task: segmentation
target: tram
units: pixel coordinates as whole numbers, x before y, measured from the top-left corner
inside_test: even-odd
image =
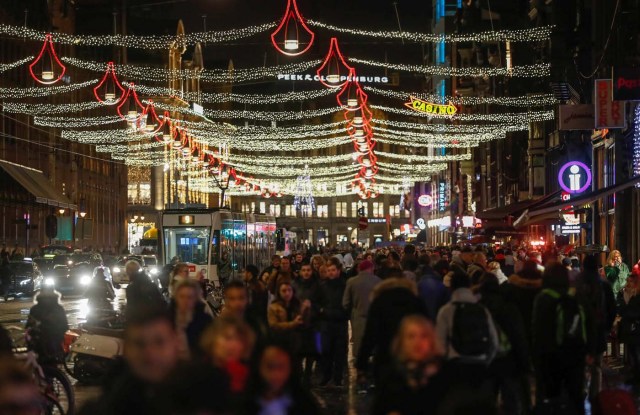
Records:
[[[176,260],[188,263],[191,277],[208,279],[218,286],[223,281],[238,277],[247,264],[254,264],[261,270],[271,264],[271,257],[276,251],[276,224],[275,217],[257,214],[234,213],[226,209],[180,209],[161,211],[159,239],[159,258],[164,265]]]

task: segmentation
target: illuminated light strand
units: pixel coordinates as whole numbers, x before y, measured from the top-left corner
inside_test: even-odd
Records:
[[[328,156],[315,156],[310,158],[304,157],[278,157],[269,159],[269,168],[276,166],[304,165],[307,164],[311,165],[318,164],[329,164],[343,162],[351,159],[351,154],[338,154],[340,155]],[[229,154],[228,159],[231,164],[242,163],[258,164],[259,165],[265,163],[265,158],[262,156],[252,156],[233,154]]]
[[[238,163],[230,163],[235,167],[245,173],[249,174],[264,175],[268,175],[276,177],[294,177],[303,170],[300,168],[295,168],[280,166],[277,168],[270,168],[263,166]],[[353,166],[349,165],[341,165],[330,167],[314,168],[310,167],[309,171],[315,176],[320,176],[334,174],[349,174],[353,175]]]
[[[18,99],[23,98],[43,97],[72,92],[95,84],[99,81],[95,79],[88,81],[74,84],[57,86],[43,87],[15,88],[0,88],[0,98]]]
[[[446,124],[426,124],[389,120],[375,119],[372,121],[378,125],[386,125],[398,128],[406,128],[420,131],[443,132],[453,133],[457,132],[464,133],[481,132],[490,133],[528,130],[529,124],[525,122],[518,124],[513,124],[507,125],[503,124],[493,125],[480,125],[466,124],[462,125]]]
[[[392,139],[386,138],[386,135],[377,133],[376,136],[376,141],[383,144],[400,145],[409,147],[426,148],[455,148],[478,147],[480,142],[478,141],[471,141],[471,140],[463,142],[430,142],[432,143],[416,142],[411,140],[403,141],[397,141],[396,139]]]
[[[509,69],[505,67],[493,68],[475,67],[459,68],[431,65],[432,66],[422,65],[394,64],[350,57],[349,61],[353,63],[389,69],[435,76],[468,77],[507,76],[524,78],[545,77],[550,76],[550,64],[546,63],[529,65],[515,66]]]
[[[184,70],[171,70],[157,67],[132,65],[118,65],[117,70],[118,75],[141,80],[157,81],[198,79],[203,82],[216,82],[220,83],[231,82],[241,82],[265,78],[273,77],[281,73],[294,73],[304,71],[320,64],[321,60],[314,60],[305,62],[294,63],[270,67],[245,68],[232,70],[218,69],[214,70],[204,69],[196,72],[188,69]],[[68,57],[61,57],[62,61],[76,67],[87,70],[98,72],[104,72],[104,63],[97,62]]]
[[[407,109],[382,106],[372,104],[371,108],[377,109],[386,112],[409,116],[414,116],[430,118],[441,118],[464,121],[487,121],[510,124],[518,124],[537,121],[551,120],[555,118],[553,110],[543,111],[533,111],[514,113],[473,114],[459,113],[452,116],[440,116]]]
[[[272,22],[250,27],[220,31],[199,32],[176,36],[164,35],[143,36],[129,35],[73,35],[62,33],[52,33],[52,40],[57,43],[81,46],[116,46],[141,49],[167,49],[173,42],[178,46],[189,46],[198,43],[223,43],[254,36],[276,27],[276,23]],[[13,37],[28,38],[32,40],[42,40],[47,33],[22,26],[3,24],[0,27],[0,33]]]
[[[194,136],[196,142],[215,146],[223,144],[228,147],[246,151],[257,152],[288,151],[303,151],[330,148],[348,144],[352,141],[349,137],[342,137],[326,138],[321,140],[313,139],[297,141],[279,140],[264,140],[256,141],[248,137],[244,137],[239,139],[235,137],[233,140],[225,139],[216,139],[200,137],[196,133]]]
[[[359,36],[372,37],[384,39],[399,40],[403,40],[422,43],[427,42],[431,43],[444,41],[445,43],[468,42],[504,41],[519,42],[533,42],[549,40],[554,26],[543,26],[529,29],[492,31],[464,34],[457,34],[441,35],[430,33],[420,33],[392,31],[375,31],[340,27],[310,19],[305,22],[311,26],[336,32]]]
[[[34,119],[34,124],[40,126],[60,128],[83,128],[101,125],[105,125],[119,123],[123,120],[116,116],[92,117],[81,117],[77,118],[69,117],[50,117],[36,116]],[[103,131],[98,131],[97,134],[103,133]]]
[[[433,162],[436,163],[446,161],[456,161],[471,160],[472,156],[470,152],[468,153],[452,155],[434,156],[428,156],[405,154],[399,154],[380,151],[375,152],[380,156],[386,157],[392,159],[402,159],[411,162],[424,162],[429,163]]]
[[[204,109],[204,115],[209,118],[220,119],[247,119],[263,121],[284,121],[305,119],[314,118],[335,113],[342,110],[338,107],[327,108],[314,110],[294,111],[262,111],[240,110],[214,110]],[[157,108],[168,111],[197,116],[199,115],[189,108],[173,106],[161,103],[156,103]],[[142,102],[146,104],[147,100]]]
[[[155,135],[154,133],[144,133],[142,134],[128,130],[118,129],[119,130],[86,131],[63,130],[61,133],[62,138],[72,141],[74,141],[85,144],[100,144],[130,142],[152,139]]]
[[[455,140],[467,142],[468,141],[489,141],[503,137],[504,133],[499,132],[489,133],[419,133],[389,129],[381,127],[376,127],[376,137],[383,136],[389,138],[397,138],[403,140],[412,140],[424,142],[448,142]]]
[[[383,161],[377,163],[382,167],[391,171],[407,171],[415,173],[421,173],[428,174],[447,169],[448,165],[446,163],[432,164],[427,164],[423,165],[419,164],[415,165],[409,164],[400,165],[396,163],[391,164]]]
[[[27,57],[22,59],[15,62],[9,63],[3,64],[5,63],[0,63],[0,72],[3,72],[17,67],[25,64],[31,61],[36,57],[33,56],[29,56]]]
[[[443,97],[436,94],[413,92],[403,92],[393,91],[365,85],[363,88],[367,91],[379,95],[400,100],[407,101],[409,96],[435,103],[445,102],[449,102],[460,105],[477,105],[490,104],[503,106],[524,107],[553,105],[558,102],[552,94],[534,94],[515,97],[459,97],[447,96]]]
[[[12,102],[3,102],[2,105],[4,111],[14,113],[20,113],[33,115],[48,114],[57,114],[95,109],[103,106],[100,102],[94,101],[86,102],[67,104],[44,104],[40,103],[36,104],[32,104]]]
[[[177,96],[187,101],[191,101],[203,103],[220,103],[233,102],[250,105],[271,104],[284,102],[299,101],[314,99],[330,95],[335,93],[335,91],[324,89],[304,91],[296,91],[266,95],[267,94],[247,94],[225,93],[215,93],[203,92],[199,93],[191,92],[182,93],[182,92],[174,89],[163,87],[152,87],[136,84],[136,90],[147,95],[154,95]]]
[[[97,152],[110,152],[115,153],[134,152],[152,149],[165,146],[165,143],[158,141],[153,142],[125,145],[119,144],[97,145],[95,147]]]

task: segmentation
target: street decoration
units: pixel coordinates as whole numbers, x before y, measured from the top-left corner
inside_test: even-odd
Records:
[[[332,88],[339,88],[345,85],[348,81],[348,76],[352,74],[353,68],[347,64],[345,59],[339,47],[337,38],[333,37],[330,41],[330,45],[329,50],[322,64],[316,71],[321,83],[327,87]]]
[[[38,55],[29,66],[29,71],[33,79],[37,82],[44,85],[51,85],[61,80],[66,71],[66,66],[60,61],[54,48],[51,34],[47,33],[44,37],[43,45]]]
[[[451,116],[456,115],[457,109],[454,105],[450,104],[437,104],[429,102],[410,96],[409,98],[409,102],[405,104],[405,106],[416,111],[417,111],[433,115],[444,115]]]
[[[135,122],[143,115],[145,111],[145,107],[140,101],[138,97],[134,83],[129,83],[128,87],[124,96],[117,107],[117,113],[121,118],[131,122]]]
[[[282,20],[277,28],[271,35],[271,39],[274,46],[280,53],[289,56],[297,56],[303,54],[309,50],[313,44],[315,38],[315,34],[305,23],[304,19],[299,11],[296,0],[288,0],[286,10]],[[301,39],[301,35],[307,37]]]
[[[106,105],[114,105],[121,101],[126,94],[126,90],[122,86],[118,80],[115,71],[115,66],[113,62],[108,62],[105,73],[103,77],[96,87],[93,87],[94,95],[99,102]]]
[[[588,189],[592,181],[592,176],[590,168],[585,163],[578,161],[570,161],[561,167],[558,174],[558,180],[560,185],[563,190],[571,194],[575,194],[582,193]]]
[[[427,207],[432,205],[433,204],[433,200],[432,196],[427,194],[423,194],[418,197],[418,204],[423,207]]]

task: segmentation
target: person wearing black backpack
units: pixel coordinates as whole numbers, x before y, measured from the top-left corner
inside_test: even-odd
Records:
[[[470,280],[466,273],[456,270],[451,277],[451,286],[452,292],[451,301],[442,307],[438,313],[436,326],[438,337],[442,344],[446,361],[443,369],[450,384],[450,392],[443,402],[444,408],[441,413],[454,413],[462,404],[467,405],[472,403],[477,406],[490,405],[496,404],[490,377],[489,366],[499,350],[499,340],[494,322],[488,310],[478,300],[470,288]]]
[[[569,294],[569,281],[568,270],[560,264],[554,263],[546,268],[543,277],[543,290],[535,297],[532,321],[532,355],[536,376],[536,405],[540,413],[584,414],[585,363],[592,364],[595,347],[593,336],[593,319],[588,308],[583,306],[575,297]],[[565,392],[567,399],[562,396]]]

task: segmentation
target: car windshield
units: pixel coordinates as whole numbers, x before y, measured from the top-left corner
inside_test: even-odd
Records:
[[[157,265],[157,259],[154,257],[145,257],[144,259],[146,267],[147,266],[153,266]]]
[[[58,255],[54,257],[53,260],[54,265],[63,265],[67,266],[68,265],[70,260],[71,260],[70,256],[66,255]]]
[[[90,262],[92,257],[90,254],[73,254],[70,258],[74,263],[85,262]]]
[[[15,275],[25,275],[25,274],[33,272],[33,265],[30,263],[25,263],[19,262],[21,263],[9,263],[9,267],[11,270]]]

